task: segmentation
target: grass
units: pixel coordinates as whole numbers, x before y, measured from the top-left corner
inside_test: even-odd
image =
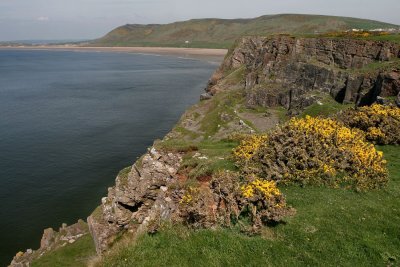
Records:
[[[129,166],[121,170],[118,174],[119,180],[120,178],[120,183],[124,185],[127,185],[128,183],[128,176],[132,168],[132,166]]]
[[[287,197],[288,203],[297,209],[297,214],[285,223],[270,228],[266,228],[261,236],[249,237],[234,230],[226,229],[193,231],[179,226],[169,227],[154,235],[143,235],[137,240],[136,245],[128,246],[111,255],[104,260],[103,266],[262,266],[400,266],[400,155],[398,146],[384,146],[377,149],[384,151],[385,156],[389,163],[390,181],[386,189],[362,193],[341,189],[333,189],[321,187],[307,187],[289,186],[281,188]]]
[[[237,104],[244,102],[243,92],[240,90],[232,90],[227,92],[221,92],[213,97],[212,100],[211,107],[202,120],[200,130],[204,132],[204,136],[206,139],[211,136],[218,132],[220,127],[224,127],[228,122],[222,120],[221,115],[224,113],[235,117],[234,111]]]
[[[392,34],[388,35],[372,36],[368,38],[369,40],[382,41],[389,41],[397,43],[400,43],[400,34]]]
[[[94,244],[90,234],[85,235],[72,244],[68,244],[64,247],[61,247],[50,253],[44,255],[40,258],[32,262],[32,267],[51,267],[58,266],[56,267],[71,266],[77,267],[82,266],[87,266],[87,262],[94,256],[96,255]]]
[[[311,105],[304,109],[304,110],[300,115],[300,117],[304,117],[308,115],[313,117],[318,116],[328,116],[334,114],[335,114],[340,111],[354,106],[354,104],[341,104],[335,101],[331,96],[327,95],[320,101],[322,105],[315,103]]]
[[[238,142],[234,141],[222,140],[223,141],[213,142],[206,140],[198,143],[198,151],[190,153],[184,156],[183,161],[181,165],[181,170],[187,170],[189,178],[194,179],[205,176],[208,176],[221,170],[236,170],[236,167],[234,163],[231,158],[232,149],[238,145]],[[192,157],[196,153],[200,153],[204,158]]]

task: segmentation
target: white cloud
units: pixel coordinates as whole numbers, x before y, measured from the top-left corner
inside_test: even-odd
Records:
[[[50,20],[49,17],[45,16],[39,16],[41,17],[37,17],[36,20],[39,21],[49,21]]]

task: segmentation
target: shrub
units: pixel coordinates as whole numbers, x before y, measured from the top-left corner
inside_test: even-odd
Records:
[[[249,158],[240,156],[249,154],[239,152],[248,150],[248,145],[244,146],[242,142],[234,151],[238,164],[245,173],[254,173],[267,180],[273,180],[283,183],[315,184],[319,185],[323,184],[335,187],[341,186],[361,190],[380,188],[387,183],[388,177],[386,162],[383,158],[383,153],[376,150],[373,145],[365,141],[365,134],[357,129],[351,129],[339,122],[332,119],[314,118],[308,116],[303,119],[294,118],[271,133],[263,144],[255,146],[255,149]]]
[[[242,209],[249,213],[253,228],[258,229],[264,224],[271,222],[279,222],[285,217],[294,213],[294,210],[287,206],[285,198],[277,187],[276,182],[272,181],[263,180],[253,174],[248,177],[249,182],[241,187],[243,200],[242,201]]]
[[[246,161],[250,159],[259,148],[262,145],[266,142],[268,138],[267,135],[259,135],[253,134],[255,135],[249,135],[243,138],[240,143],[240,146],[234,149],[233,152],[234,156],[239,160],[243,160]]]
[[[260,179],[254,175],[242,176],[235,172],[226,171],[215,174],[208,187],[201,186],[197,188],[188,187],[184,192],[180,202],[180,206],[181,216],[186,224],[196,228],[203,227],[211,227],[215,225],[231,226],[232,224],[236,224],[241,216],[248,217],[251,223],[252,230],[260,229],[261,226],[269,222],[281,222],[285,216],[293,215],[294,210],[286,205],[285,197],[277,187],[275,181],[265,181]]]
[[[362,107],[355,109],[350,109],[338,114],[338,119],[340,120],[349,127],[357,128],[365,132],[367,140],[368,140],[377,144],[400,144],[400,108],[397,107],[374,104],[375,105]]]

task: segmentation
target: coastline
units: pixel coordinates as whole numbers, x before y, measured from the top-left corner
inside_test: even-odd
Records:
[[[95,47],[83,46],[61,45],[41,45],[37,46],[6,46],[0,47],[0,49],[25,50],[45,50],[66,51],[89,52],[112,52],[129,53],[144,54],[157,55],[172,56],[190,59],[204,60],[220,64],[224,58],[228,51],[227,49],[219,49],[197,48],[184,48],[162,47]]]
[[[37,46],[33,47],[27,46],[23,47],[0,47],[0,51],[3,50],[45,51],[65,51],[88,52],[94,52],[127,53],[157,55],[177,57],[191,59],[195,59],[201,61],[212,61],[210,62],[220,65],[227,51],[220,49],[201,49],[179,48],[159,48],[137,47],[76,47],[54,46]],[[70,225],[70,221],[65,227],[61,226],[62,231],[70,231],[70,229],[75,229],[80,223],[78,222]],[[40,254],[35,254],[35,251],[30,248],[26,250],[27,257],[36,256]],[[73,240],[79,240],[81,234],[86,235],[88,234],[87,229],[79,229],[80,233],[78,238]],[[56,231],[61,231],[55,228],[54,235],[60,237]],[[191,65],[197,64],[200,62],[187,62]],[[113,186],[115,182],[115,175],[112,178]],[[178,120],[183,115],[186,110],[181,114],[180,113]],[[203,82],[206,83],[209,76]],[[33,254],[27,252],[33,250]],[[131,159],[135,162],[135,157]],[[76,235],[72,238],[75,238],[79,235]],[[44,225],[43,228],[48,227]],[[89,216],[90,212],[86,215]],[[198,101],[194,102],[198,104]],[[175,125],[171,125],[172,128]],[[154,142],[154,139],[150,141]],[[40,246],[37,250],[40,250]]]

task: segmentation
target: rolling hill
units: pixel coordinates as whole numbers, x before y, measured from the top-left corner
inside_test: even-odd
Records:
[[[284,33],[311,34],[351,29],[355,28],[368,30],[378,28],[397,28],[400,26],[377,21],[355,18],[317,15],[283,14],[278,15],[268,15],[259,17],[252,19],[196,19],[180,22],[176,22],[168,24],[150,24],[146,25],[132,24],[121,26],[113,30],[103,37],[93,41],[89,45],[98,46],[153,46],[176,47],[229,48],[237,38],[244,35],[266,35],[274,33]]]

